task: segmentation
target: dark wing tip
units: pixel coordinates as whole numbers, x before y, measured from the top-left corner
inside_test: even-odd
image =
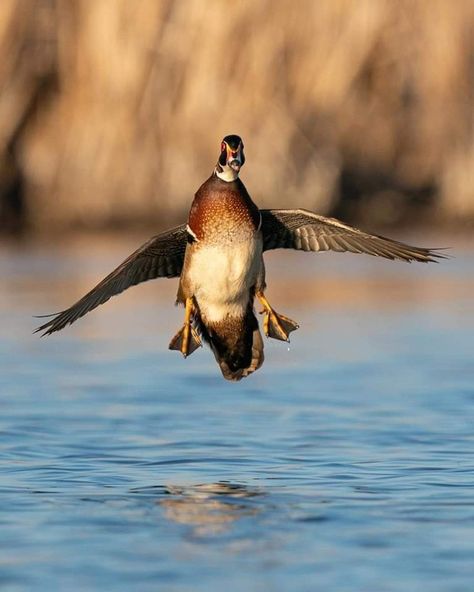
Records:
[[[33,333],[34,334],[40,333],[40,332],[46,330],[44,329],[48,329],[48,330],[41,334],[40,337],[44,337],[51,334],[54,330],[55,329],[49,328],[51,323],[47,323],[43,325],[42,325],[34,330]]]
[[[429,252],[430,256],[434,257],[437,259],[443,259],[447,260],[455,258],[456,257],[452,254],[448,253],[442,253],[439,251],[447,251],[451,249],[451,247],[438,247],[434,248],[431,248],[427,249]],[[435,260],[434,262],[440,262],[436,260]]]
[[[437,247],[435,248],[417,248],[416,256],[410,256],[410,259],[406,260],[410,263],[414,261],[418,262],[427,263],[440,263],[440,260],[448,260],[453,258],[455,256],[448,254],[442,253],[439,251],[446,251],[451,247]]]
[[[65,321],[61,319],[62,315],[69,311],[60,311],[62,312],[46,315],[40,315],[35,318],[40,318],[55,317],[50,320],[37,328],[33,331],[33,335],[34,334],[44,331],[44,333],[39,337],[43,337],[51,334],[56,331],[60,330],[72,322]]]

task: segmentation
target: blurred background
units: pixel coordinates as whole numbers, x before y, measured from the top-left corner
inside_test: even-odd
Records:
[[[337,590],[341,592],[472,591],[474,401],[474,0],[0,0],[0,519],[3,546],[0,564],[0,586],[14,592],[69,590],[154,592],[161,581],[168,592],[209,592]],[[43,320],[31,316],[66,309],[152,234],[185,220],[194,192],[214,169],[222,137],[230,132],[243,136],[247,159],[241,178],[261,207],[306,207],[419,246],[451,248],[441,264],[420,265],[340,253],[313,255],[281,250],[265,253],[269,300],[276,309],[301,323],[290,344],[265,339],[265,365],[238,385],[223,380],[208,347],[185,359],[166,348],[183,321],[183,311],[174,308],[177,280],[148,282],[115,298],[66,330],[43,339],[31,333]]]
[[[302,206],[374,228],[393,225],[438,224],[468,225],[474,218],[474,4],[471,0],[329,1],[299,0],[297,10],[292,2],[196,0],[178,2],[167,0],[2,0],[0,7],[0,233],[52,234],[67,230],[160,227],[183,220],[194,192],[212,171],[222,135],[238,132],[246,144],[247,165],[241,174],[253,198],[262,206]]]

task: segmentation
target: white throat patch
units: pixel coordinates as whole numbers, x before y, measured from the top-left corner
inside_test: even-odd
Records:
[[[219,171],[217,166],[215,169],[215,172],[218,177],[222,180],[226,182],[230,182],[235,181],[238,177],[239,173],[227,165],[224,166],[220,165],[223,171]]]

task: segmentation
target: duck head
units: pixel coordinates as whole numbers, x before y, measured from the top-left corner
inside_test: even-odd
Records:
[[[224,137],[221,143],[221,151],[215,170],[217,176],[227,182],[233,181],[238,177],[239,172],[245,161],[244,150],[243,152],[244,146],[241,138],[236,135],[229,135]]]

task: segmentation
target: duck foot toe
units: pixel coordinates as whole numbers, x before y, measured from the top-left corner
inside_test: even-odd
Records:
[[[283,341],[289,341],[289,334],[293,331],[299,328],[299,325],[291,319],[272,310],[273,311],[266,311],[264,321],[264,331],[266,336],[272,338]]]
[[[176,334],[171,340],[169,345],[169,349],[172,350],[180,351],[185,358],[193,353],[197,349],[202,346],[201,340],[195,329],[191,326],[185,324]]]

